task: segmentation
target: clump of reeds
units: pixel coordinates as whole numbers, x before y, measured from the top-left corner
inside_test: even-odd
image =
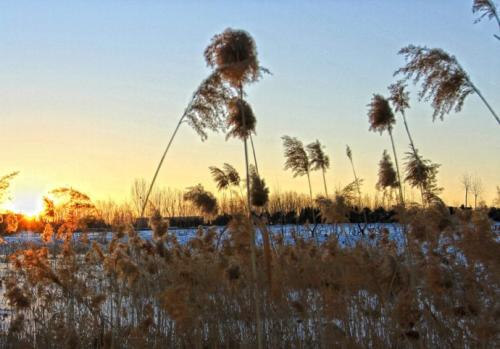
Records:
[[[338,225],[321,244],[296,232],[289,241],[274,232],[256,248],[258,288],[253,287],[250,244],[255,227],[247,215],[236,214],[228,227],[229,235],[220,242],[215,229],[200,229],[186,245],[179,244],[173,234],[160,242],[144,240],[125,222],[110,242],[103,245],[96,242],[83,246],[76,240],[68,240],[53,260],[45,247],[18,251],[9,260],[12,266],[4,282],[13,315],[8,321],[10,330],[5,338],[0,332],[0,342],[13,346],[23,343],[30,346],[62,348],[71,343],[84,347],[154,347],[230,347],[241,345],[256,347],[254,308],[254,291],[259,296],[261,321],[265,324],[262,339],[263,347],[300,346],[328,347],[334,345],[349,347],[368,347],[374,343],[379,347],[404,346],[441,347],[486,347],[495,340],[497,332],[492,324],[498,318],[495,295],[500,284],[498,265],[499,246],[485,211],[460,211],[452,215],[444,205],[435,203],[427,207],[409,206],[399,211],[398,220],[408,228],[403,251],[391,236],[396,233],[395,226],[373,227],[374,235],[353,244],[341,243],[343,225]],[[322,199],[319,206],[335,206],[336,218],[331,222],[340,223],[341,206],[349,207],[356,198],[356,185],[350,185],[333,199]],[[412,250],[412,263],[407,258],[406,247]],[[152,226],[163,222],[156,213]]]
[[[188,188],[184,195],[184,200],[190,201],[202,214],[208,217],[212,217],[216,215],[218,208],[217,200],[213,194],[205,190],[201,184],[196,185],[196,186]]]

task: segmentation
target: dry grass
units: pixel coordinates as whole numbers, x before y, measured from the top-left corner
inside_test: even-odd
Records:
[[[385,229],[373,230],[368,237],[352,247],[341,247],[334,236],[321,244],[296,235],[294,243],[285,243],[280,236],[270,236],[265,226],[256,222],[264,239],[263,246],[257,248],[257,293],[264,330],[264,347],[370,347],[379,348],[398,347],[487,348],[499,343],[498,321],[500,317],[498,298],[500,280],[499,260],[500,246],[491,228],[491,223],[482,211],[460,212],[452,216],[440,205],[425,208],[411,207],[399,211],[399,219],[406,234],[406,247],[402,250],[397,248]],[[217,230],[200,228],[196,236],[186,245],[179,244],[159,215],[155,215],[150,223],[155,232],[153,241],[142,240],[128,224],[116,226],[113,240],[105,245],[86,241],[75,243],[67,238],[59,250],[41,247],[17,251],[10,258],[10,270],[3,283],[12,312],[8,330],[0,338],[3,347],[142,348],[188,347],[200,348],[232,347],[254,347],[256,343],[250,250],[252,223],[243,215],[236,216],[228,227],[228,239],[219,239]]]

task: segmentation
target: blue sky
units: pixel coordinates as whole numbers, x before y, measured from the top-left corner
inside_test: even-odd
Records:
[[[456,56],[495,109],[499,112],[500,44],[491,34],[499,32],[492,21],[475,24],[470,1],[130,1],[6,1],[0,2],[0,124],[3,133],[0,144],[4,150],[1,173],[20,170],[13,194],[35,198],[55,186],[70,185],[100,197],[125,198],[134,177],[150,178],[165,144],[194,89],[209,72],[203,58],[203,51],[212,36],[228,27],[244,29],[252,34],[257,44],[261,64],[274,73],[246,90],[258,120],[256,145],[262,171],[272,189],[307,191],[305,179],[295,179],[284,171],[280,136],[286,134],[299,137],[307,143],[318,139],[326,145],[333,164],[327,178],[332,189],[350,182],[350,169],[344,153],[345,144],[350,144],[367,193],[374,192],[378,163],[383,150],[390,147],[389,138],[368,131],[366,107],[373,93],[386,93],[386,87],[395,80],[391,75],[403,62],[396,52],[409,43],[443,48]],[[425,156],[441,164],[440,184],[446,189],[443,195],[451,203],[461,203],[460,176],[466,172],[480,176],[485,188],[484,198],[489,203],[493,198],[496,185],[500,185],[500,142],[498,126],[476,96],[469,96],[462,112],[433,123],[429,105],[417,102],[414,88],[408,118],[417,146]],[[201,182],[212,188],[207,166],[230,162],[242,170],[242,145],[235,140],[225,141],[223,135],[211,135],[205,143],[186,125],[180,132],[160,176],[160,186],[181,188]],[[401,158],[408,144],[401,122],[394,133]],[[314,192],[322,192],[320,173],[313,177]]]

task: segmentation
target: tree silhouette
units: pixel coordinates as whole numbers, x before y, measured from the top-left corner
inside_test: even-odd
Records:
[[[325,192],[325,196],[328,197],[327,185],[325,175],[326,170],[330,167],[330,161],[328,155],[325,154],[323,150],[324,146],[322,146],[318,139],[316,141],[307,145],[307,150],[310,161],[309,165],[311,170],[315,171],[320,169],[322,172],[323,179]]]
[[[368,113],[370,126],[370,131],[377,131],[382,134],[383,131],[387,131],[390,137],[397,174],[398,182],[400,204],[404,206],[404,200],[402,188],[402,184],[394,141],[392,133],[393,126],[396,121],[393,113],[388,101],[380,95],[374,94],[371,102],[369,105],[369,109]]]
[[[460,180],[460,182],[462,185],[464,189],[465,193],[465,198],[464,205],[467,209],[468,205],[468,194],[471,189],[472,183],[472,178],[469,174],[465,173],[467,174],[463,174]]]
[[[416,84],[422,80],[421,90],[419,92],[419,99],[427,101],[431,100],[431,106],[434,108],[433,119],[439,116],[440,120],[453,109],[456,113],[460,111],[467,96],[473,93],[476,93],[489,110],[500,126],[500,119],[479,90],[472,82],[465,70],[460,65],[455,57],[440,49],[410,45],[400,49],[399,54],[403,55],[406,61],[406,65],[395,71],[394,75],[403,75],[403,81],[411,80]]]
[[[472,179],[471,187],[471,191],[474,196],[474,207],[476,210],[477,206],[477,200],[479,196],[483,193],[483,187],[481,178],[480,178],[476,176]]]

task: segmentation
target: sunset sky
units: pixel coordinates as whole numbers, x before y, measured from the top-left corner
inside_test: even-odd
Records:
[[[476,25],[469,0],[417,1],[284,1],[166,1],[145,0],[25,1],[0,1],[0,146],[2,150],[0,175],[20,170],[10,192],[14,209],[34,212],[43,194],[57,186],[72,186],[98,199],[127,199],[134,178],[150,179],[171,133],[195,88],[210,73],[202,55],[212,36],[228,27],[247,30],[255,39],[261,64],[273,73],[246,89],[257,119],[257,135],[254,139],[261,172],[271,189],[307,191],[306,178],[293,178],[290,172],[285,173],[281,135],[295,136],[308,143],[318,139],[325,144],[333,165],[326,177],[331,191],[351,181],[352,176],[345,150],[346,143],[351,146],[359,175],[365,180],[363,191],[372,194],[375,190],[379,160],[384,149],[391,150],[388,136],[368,131],[367,105],[373,93],[387,94],[387,86],[394,81],[392,73],[404,63],[396,51],[410,43],[442,48],[455,55],[494,108],[500,113],[500,42],[492,36],[499,29],[486,19]],[[442,196],[450,204],[460,204],[464,201],[459,179],[465,171],[482,179],[485,192],[483,197],[490,205],[500,181],[500,128],[476,95],[469,96],[461,113],[446,115],[444,121],[433,121],[430,106],[416,100],[416,90],[412,88],[408,119],[415,143],[425,157],[441,164],[439,182],[445,189]],[[211,133],[204,143],[187,124],[181,128],[159,177],[159,187],[183,188],[200,183],[214,190],[207,167],[228,162],[243,171],[243,146],[238,140],[225,141],[224,135]],[[408,141],[399,116],[395,136],[401,163]],[[322,194],[321,174],[313,173],[313,191]]]

